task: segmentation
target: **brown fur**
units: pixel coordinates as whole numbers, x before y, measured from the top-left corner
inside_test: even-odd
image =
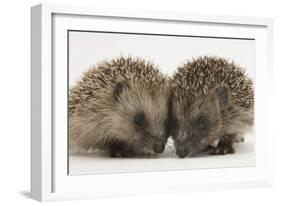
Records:
[[[172,101],[172,136],[175,142],[177,153],[180,157],[191,156],[199,153],[210,148],[210,153],[215,154],[234,153],[232,146],[233,141],[242,137],[245,133],[253,124],[254,91],[253,90],[252,82],[245,74],[242,68],[222,58],[210,57],[200,57],[179,67],[171,80],[173,94]],[[219,138],[220,140],[219,144],[215,147],[210,146]]]
[[[134,59],[130,58],[119,58],[103,62],[86,72],[76,86],[70,90],[69,101],[69,137],[71,149],[81,148],[86,150],[98,148],[109,152],[111,156],[133,156],[141,154],[149,154],[155,152],[159,153],[163,151],[168,137],[169,129],[168,101],[169,91],[168,82],[165,76],[161,74],[153,64],[140,59]]]

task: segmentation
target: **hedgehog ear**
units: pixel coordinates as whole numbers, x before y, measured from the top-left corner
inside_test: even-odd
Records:
[[[119,101],[119,98],[122,93],[125,89],[129,88],[129,85],[127,81],[125,80],[124,80],[117,82],[115,85],[114,91],[113,92],[113,96],[116,101]]]
[[[224,86],[220,86],[222,87],[218,87],[215,91],[218,98],[221,111],[223,111],[227,108],[229,99],[228,90],[228,88]]]

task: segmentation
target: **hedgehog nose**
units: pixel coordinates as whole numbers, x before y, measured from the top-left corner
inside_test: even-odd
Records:
[[[165,148],[165,144],[163,143],[156,143],[153,145],[153,149],[155,153],[162,153],[163,152]]]
[[[181,148],[177,148],[176,153],[180,158],[183,158],[187,156],[188,154],[188,152],[186,148],[182,147]]]

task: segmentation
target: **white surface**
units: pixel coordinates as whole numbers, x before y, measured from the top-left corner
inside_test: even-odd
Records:
[[[244,143],[233,144],[236,151],[236,154],[222,155],[207,155],[190,158],[181,159],[176,156],[172,141],[168,141],[164,153],[154,158],[110,158],[101,153],[77,154],[70,155],[69,160],[69,175],[75,175],[98,174],[123,172],[158,171],[183,170],[190,169],[216,168],[239,167],[247,167],[254,166],[254,150],[253,137],[248,135],[245,139]]]
[[[29,70],[30,66],[30,30],[29,7],[39,2],[35,0],[28,1],[12,0],[11,1],[2,1],[0,17],[3,32],[0,33],[1,41],[0,53],[2,57],[1,62],[2,68],[11,68],[11,62],[13,69],[2,69],[1,81],[0,81],[2,97],[10,101],[1,101],[0,105],[3,109],[1,113],[1,137],[7,137],[2,139],[2,146],[0,152],[0,158],[2,165],[0,175],[1,187],[0,185],[1,198],[0,200],[2,205],[25,205],[30,206],[42,204],[29,198],[30,182],[30,94],[30,74]],[[171,195],[172,194],[152,195],[144,196],[102,199],[79,201],[70,201],[54,203],[45,203],[44,205],[76,206],[78,203],[87,206],[98,205],[102,206],[117,205],[129,206],[158,205],[166,206],[175,205],[186,203],[190,205],[226,205],[230,206],[245,205],[281,205],[280,195],[281,191],[280,177],[281,171],[281,149],[280,151],[281,139],[279,117],[281,113],[280,109],[281,101],[281,95],[280,91],[281,85],[281,69],[281,65],[278,59],[281,52],[281,39],[276,37],[275,41],[275,69],[276,74],[273,82],[276,89],[273,93],[274,97],[272,102],[270,114],[272,115],[272,133],[276,134],[275,145],[275,188],[265,189],[260,189],[208,192]],[[131,1],[127,0],[123,1],[107,0],[102,1],[84,0],[80,0],[79,4],[100,5],[118,7],[126,7],[138,9],[147,9],[149,4],[149,9],[162,11],[169,10],[187,11],[201,13],[222,13],[236,15],[241,15],[270,16],[275,18],[275,37],[281,36],[281,18],[279,1],[269,0],[256,2],[240,0],[230,1],[220,0],[206,1],[202,0],[194,1],[157,1],[143,0]],[[62,0],[57,2],[71,3],[75,4],[78,1],[72,0]],[[10,76],[13,76],[13,81],[16,84],[11,84]],[[11,114],[11,109],[16,116]],[[6,89],[8,84],[10,89]]]

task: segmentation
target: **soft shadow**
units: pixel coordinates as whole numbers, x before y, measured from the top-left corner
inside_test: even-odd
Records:
[[[23,191],[19,191],[18,193],[23,196],[27,198],[31,198],[31,194],[30,191],[21,190]]]

